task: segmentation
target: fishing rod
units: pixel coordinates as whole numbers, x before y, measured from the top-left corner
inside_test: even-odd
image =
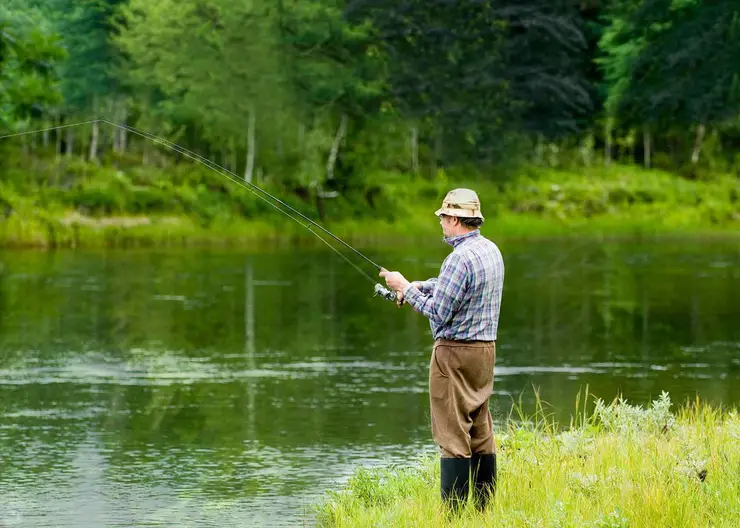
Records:
[[[182,146],[150,133],[127,125],[113,122],[102,118],[87,121],[0,136],[0,140],[10,138],[97,123],[104,123],[132,133],[161,145],[201,164],[207,168],[225,177],[234,183],[244,188],[286,216],[305,228],[320,240],[361,274],[375,284],[373,297],[379,296],[389,301],[396,301],[397,297],[395,292],[386,288],[369,275],[312,228],[317,228],[334,240],[340,243],[369,263],[380,272],[383,268],[352,246],[291,206],[253,183],[242,179],[228,169]],[[294,213],[307,222],[306,224],[266,198],[267,197]]]

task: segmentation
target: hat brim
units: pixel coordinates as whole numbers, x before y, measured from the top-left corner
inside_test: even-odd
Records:
[[[484,219],[484,218],[480,210],[457,209],[447,208],[443,207],[434,212],[437,217],[443,214],[449,216],[461,217],[466,218],[477,218]]]

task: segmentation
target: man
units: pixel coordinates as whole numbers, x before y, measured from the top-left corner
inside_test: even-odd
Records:
[[[504,278],[504,263],[498,247],[479,233],[484,219],[477,194],[470,189],[454,189],[447,194],[440,209],[434,212],[440,219],[445,241],[454,248],[442,265],[438,278],[410,283],[400,273],[382,270],[380,274],[397,294],[399,306],[405,302],[429,319],[435,341],[430,364],[429,382],[432,434],[441,451],[441,495],[444,502],[453,509],[459,508],[467,498],[471,469],[474,486],[473,494],[477,507],[482,510],[494,492],[496,479],[496,452],[488,401],[492,394],[495,345]]]

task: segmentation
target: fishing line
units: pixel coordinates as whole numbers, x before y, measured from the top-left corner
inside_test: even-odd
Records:
[[[205,164],[207,162],[212,168],[216,168],[227,173],[231,176],[232,181],[241,184],[245,183],[255,190],[267,196],[308,222],[312,225],[342,244],[372,265],[377,269],[381,269],[381,267],[359,251],[320,225],[278,198],[250,182],[246,182],[233,172],[198,154],[183,147],[148,132],[143,131],[127,125],[115,123],[102,118],[97,121],[103,122],[121,128],[125,129],[154,141],[160,142],[166,146],[179,149],[181,152],[186,153]]]
[[[100,119],[96,119],[87,121],[69,124],[56,126],[37,130],[24,132],[16,133],[0,136],[0,139],[10,138],[45,132],[61,129],[80,126],[88,124],[92,124],[100,121]]]
[[[308,230],[349,264],[372,282],[377,281],[339,251],[324,238],[313,230],[310,225],[305,224],[256,192],[259,191],[302,217],[315,226],[321,229],[380,269],[375,263],[345,242],[320,226],[313,221],[290,206],[254,184],[245,181],[229,170],[204,157],[185,148],[155,135],[127,125],[118,124],[101,118],[99,121],[128,131],[155,142],[198,162],[227,178],[234,183],[246,189],[260,199]]]
[[[311,225],[318,228],[380,270],[381,267],[356,249],[332,233],[281,200],[251,182],[246,182],[229,170],[206,158],[179,145],[157,136],[130,126],[117,123],[101,118],[72,124],[62,125],[31,131],[0,136],[0,139],[15,137],[96,123],[104,123],[133,133],[151,141],[158,143],[203,165],[249,191],[257,197],[304,227],[360,273],[375,284],[376,280],[349,259],[328,241],[312,229]],[[256,192],[262,193],[307,221],[310,225],[305,224]],[[381,295],[390,300],[391,293],[380,285],[376,283],[375,295]]]
[[[253,189],[265,195],[297,215],[335,240],[339,242],[379,270],[383,268],[340,238],[278,198],[250,182],[246,182],[233,172],[202,156],[179,145],[151,133],[140,130],[128,125],[116,123],[103,118],[91,120],[77,123],[62,125],[31,131],[0,136],[0,139],[15,137],[96,123],[105,123],[118,128],[123,129],[165,146],[197,161],[209,168],[219,173],[238,184],[246,188],[246,184]],[[277,209],[292,218],[285,211]],[[301,224],[315,234],[308,226]],[[256,196],[261,197],[255,193]]]

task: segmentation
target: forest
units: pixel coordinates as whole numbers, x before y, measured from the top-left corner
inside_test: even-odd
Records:
[[[475,181],[512,195],[501,186],[522,174],[547,175],[548,185],[567,183],[570,174],[595,185],[612,173],[611,166],[628,167],[630,186],[653,178],[651,170],[666,171],[677,183],[723,181],[712,223],[739,221],[738,182],[740,131],[740,5],[736,1],[660,0],[505,0],[450,2],[443,0],[160,0],[4,0],[0,10],[0,136],[80,123],[84,124],[0,141],[0,196],[6,205],[29,195],[75,207],[85,213],[104,214],[203,209],[203,192],[231,194],[228,182],[194,171],[190,160],[128,131],[95,121],[100,117],[163,137],[214,162],[248,182],[278,189],[309,213],[323,218],[352,209],[388,209],[394,202],[387,188],[422,188],[430,182],[441,182],[425,192],[436,200],[450,182]],[[594,213],[584,197],[571,198],[586,215]],[[556,197],[548,196],[534,209],[543,214]],[[245,217],[262,210],[239,205],[237,213]],[[606,211],[615,201],[610,187],[602,204]],[[691,200],[697,204],[706,190],[694,188]],[[625,201],[643,202],[638,188]],[[520,212],[522,200],[516,197],[508,208]]]

